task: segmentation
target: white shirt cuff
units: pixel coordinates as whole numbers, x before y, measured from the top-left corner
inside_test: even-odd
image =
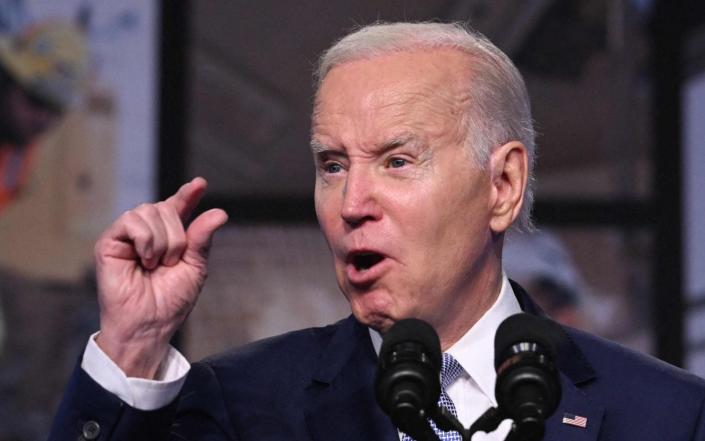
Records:
[[[119,397],[123,401],[132,407],[145,411],[155,410],[165,406],[174,400],[181,390],[187,374],[190,369],[190,363],[176,350],[171,346],[159,370],[157,380],[151,380],[128,377],[100,348],[95,341],[96,332],[90,337],[85,350],[81,367],[87,374],[103,388]]]

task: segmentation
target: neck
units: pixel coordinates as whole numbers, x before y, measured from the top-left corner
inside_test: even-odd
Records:
[[[492,252],[485,263],[476,271],[472,271],[469,275],[470,281],[463,294],[456,297],[456,301],[444,308],[447,313],[443,319],[437,321],[434,326],[438,333],[443,351],[447,350],[468,332],[492,306],[499,296],[502,285],[501,250],[501,244],[498,252]]]

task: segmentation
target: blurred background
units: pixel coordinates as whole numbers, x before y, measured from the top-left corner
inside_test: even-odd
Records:
[[[164,197],[196,174],[207,178],[211,187],[203,208],[221,206],[230,213],[231,223],[216,237],[207,287],[176,343],[193,360],[228,347],[300,327],[330,323],[350,313],[335,283],[329,253],[316,224],[312,195],[314,174],[308,146],[309,120],[313,92],[311,72],[321,51],[354,27],[380,20],[424,20],[463,21],[486,34],[515,61],[527,81],[538,131],[536,233],[508,236],[504,270],[528,289],[554,318],[705,375],[705,199],[699,191],[705,187],[705,4],[699,0],[435,0],[343,1],[123,0],[119,2],[78,0],[0,0],[0,440],[44,440],[64,385],[88,338],[98,327],[92,259],[93,241],[115,216],[138,203]]]

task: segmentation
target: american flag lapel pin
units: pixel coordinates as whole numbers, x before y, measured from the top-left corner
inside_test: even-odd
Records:
[[[562,423],[565,424],[583,428],[586,428],[587,424],[587,417],[566,413],[565,412],[562,419]]]

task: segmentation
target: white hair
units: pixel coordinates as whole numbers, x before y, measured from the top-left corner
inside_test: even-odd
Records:
[[[513,140],[521,141],[527,149],[529,177],[522,209],[517,226],[521,229],[530,230],[532,226],[530,214],[533,201],[533,174],[535,155],[535,135],[528,94],[522,76],[509,58],[483,35],[459,23],[422,22],[418,23],[377,23],[360,28],[339,40],[320,57],[318,68],[315,74],[317,94],[323,80],[330,70],[341,64],[362,59],[368,59],[394,52],[401,52],[424,48],[453,48],[468,54],[473,61],[468,70],[468,88],[470,105],[465,112],[466,143],[476,164],[483,168],[488,167],[490,154],[493,149]]]

